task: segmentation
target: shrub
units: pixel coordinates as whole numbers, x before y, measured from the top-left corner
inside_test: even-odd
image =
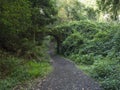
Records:
[[[99,60],[99,63],[95,63],[94,66],[94,70],[93,70],[96,74],[96,76],[94,77],[105,78],[111,74],[113,70],[111,69],[113,69],[112,66],[107,63],[104,62],[106,61],[102,61],[100,62]]]
[[[2,58],[0,60],[0,77],[3,78],[4,78],[10,74],[11,74],[13,70],[21,61],[20,61],[16,58],[12,56],[8,56],[10,57]]]
[[[104,89],[105,90],[120,90],[120,77],[119,79],[115,77],[111,76],[111,77],[104,79],[101,83],[101,84]],[[119,77],[118,75],[117,77]]]
[[[68,36],[65,40],[65,42],[64,40],[62,45],[63,47],[65,52],[63,53],[68,53],[69,54],[77,51],[76,47],[77,48],[79,48],[83,43],[84,45],[84,40],[82,36],[79,32],[75,31],[74,33]]]
[[[82,55],[81,58],[81,64],[90,65],[92,65],[94,63],[94,59],[93,54],[85,54],[87,55]]]
[[[119,83],[120,79],[120,65],[119,65],[117,60],[116,59],[104,58],[104,60],[99,60],[94,63],[92,67],[93,67],[91,74],[91,76],[95,78],[100,81],[100,82],[102,86],[105,90],[119,90],[120,89],[119,85],[120,87],[120,81]]]
[[[32,79],[37,78],[39,75],[39,77],[43,77],[47,75],[47,74],[51,72],[52,69],[49,63],[47,62],[40,62],[30,61],[24,64],[15,66],[14,64],[13,68],[14,67],[10,74],[6,77],[4,79],[0,79],[0,90],[12,90],[13,87],[18,84],[24,83],[24,82],[29,80]],[[10,66],[9,68],[11,68]]]
[[[74,54],[70,55],[70,58],[78,64],[91,65],[94,63],[94,59],[93,54],[79,55],[81,54]]]
[[[62,47],[62,51],[63,55],[67,56],[76,63],[81,65],[87,69],[86,67],[89,66],[91,67],[90,73],[91,71],[91,76],[98,80],[102,85],[105,90],[119,90],[120,82],[120,68],[120,45],[120,25],[115,23],[102,23],[83,20],[80,21],[75,21],[64,24],[60,25],[62,26],[57,27],[59,31],[64,32],[65,36],[63,40]],[[86,69],[81,69],[84,70]],[[86,70],[87,71],[90,69]]]
[[[26,59],[16,57],[4,52],[4,54],[0,52],[0,57],[1,55],[0,62],[0,90],[12,90],[13,87],[18,84],[24,83],[24,82],[29,80],[32,79],[39,77],[37,76],[43,77],[47,75],[52,70],[51,66],[48,62],[47,60],[46,62],[45,55],[41,57],[44,57],[44,58],[39,57],[41,58],[39,59],[42,59],[42,61],[36,62],[37,61],[32,59],[30,60],[31,59],[27,60],[29,59],[25,60]],[[8,57],[5,57],[6,56]]]

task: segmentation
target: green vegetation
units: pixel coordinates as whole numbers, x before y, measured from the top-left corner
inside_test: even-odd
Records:
[[[43,54],[43,52],[45,52],[43,47],[39,47],[42,51],[41,53],[39,50],[39,59],[35,58],[36,59],[32,58],[26,59],[26,57],[20,58],[22,57],[16,57],[12,55],[11,55],[8,53],[1,51],[0,54],[1,58],[0,59],[0,90],[12,90],[13,88],[14,87],[19,84],[25,84],[23,83],[32,79],[34,80],[34,79],[39,77],[42,78],[49,74],[52,70],[52,68],[49,62],[48,63],[49,58],[48,56],[44,56],[48,54]]]
[[[77,64],[78,64],[78,67],[97,80],[101,83],[102,87],[106,90],[118,90],[120,89],[119,84],[120,86],[120,60],[119,49],[120,43],[119,38],[120,34],[119,27],[120,29],[119,24],[109,23],[110,24],[102,23],[87,21],[75,21],[77,22],[72,22],[65,25],[64,27],[66,26],[68,27],[64,29],[67,29],[71,27],[71,29],[68,29],[71,31],[65,39],[62,44],[62,49],[63,47],[62,53],[66,56],[72,60]]]
[[[38,62],[40,63],[33,61],[29,61],[26,63],[18,66],[14,65],[13,64],[13,63],[15,64],[19,64],[19,61],[21,60],[17,59],[16,60],[14,59],[16,58],[10,58],[9,57],[10,61],[12,62],[4,62],[7,63],[12,64],[12,66],[15,68],[8,67],[13,70],[11,71],[11,73],[8,68],[6,72],[8,74],[10,74],[5,77],[3,75],[4,79],[1,79],[0,82],[0,89],[3,90],[10,90],[14,87],[19,84],[23,84],[25,81],[33,79],[38,77],[38,76],[42,78],[42,77],[47,75],[52,69],[49,63],[45,62]],[[11,61],[12,60],[13,60],[15,61]],[[9,61],[8,59],[7,61]],[[9,72],[7,72],[8,70]]]
[[[97,0],[98,5],[100,10],[104,11],[105,13],[105,11],[109,13],[111,13],[111,17],[113,20],[117,20],[118,18],[120,7],[120,1],[118,0]]]
[[[120,90],[120,29],[120,22],[119,24],[120,18],[120,0],[93,0],[93,5],[90,0],[0,0],[0,90],[8,90],[13,88],[17,84],[32,79],[39,77],[43,77],[47,75],[51,70],[51,66],[49,63],[49,57],[47,53],[48,47],[50,42],[50,38],[45,36],[52,36],[54,41],[56,40],[57,50],[58,53],[63,55],[69,58],[75,62],[79,67],[89,75],[99,81],[105,90]],[[110,17],[103,17],[107,15]],[[90,3],[85,3],[89,1]],[[109,19],[111,20],[109,23]]]
[[[48,24],[53,22],[55,19],[56,10],[54,8],[55,2],[51,0],[4,0],[0,0],[0,90],[12,90],[14,86],[16,86],[18,84],[23,83],[32,79],[38,78],[38,77],[42,78],[44,77],[51,72],[52,68],[49,62],[50,59],[47,53],[48,48],[46,42],[50,41],[48,39],[44,40],[44,33],[46,30],[44,27]],[[39,36],[36,32],[39,32],[40,34]]]

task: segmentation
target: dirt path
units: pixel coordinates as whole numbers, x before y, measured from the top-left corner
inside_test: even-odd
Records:
[[[53,55],[55,56],[52,56],[53,63],[54,69],[53,73],[50,74],[47,79],[43,82],[42,81],[41,87],[36,87],[36,89],[34,90],[101,90],[98,83],[97,83],[92,79],[84,74],[83,72],[76,68],[74,64],[71,62],[62,58],[59,56]]]

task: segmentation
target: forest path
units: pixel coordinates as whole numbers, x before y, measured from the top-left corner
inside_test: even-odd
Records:
[[[51,55],[51,57],[53,61],[52,61],[54,69],[54,71],[47,77],[45,81],[43,81],[41,85],[38,88],[37,86],[35,90],[101,90],[99,84],[89,77],[83,73],[83,72],[76,68],[77,67],[73,64],[75,63],[70,62],[69,60],[65,60],[65,59],[57,55]]]

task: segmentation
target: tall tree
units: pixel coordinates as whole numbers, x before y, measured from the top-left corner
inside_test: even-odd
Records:
[[[118,13],[120,10],[120,0],[97,0],[98,5],[100,10],[104,11],[108,11],[106,12],[111,13],[113,20],[117,20],[118,14]]]
[[[76,20],[80,20],[83,19],[84,14],[83,16],[84,11],[84,7],[85,8],[83,4],[82,4],[77,0],[75,0],[75,1],[67,6],[67,8],[65,5],[65,8],[67,12],[67,14],[70,16],[71,14],[72,19]],[[70,15],[69,15],[69,14],[70,14]]]
[[[15,39],[16,40],[17,40],[18,43],[21,40],[18,35],[23,32],[27,31],[31,23],[30,16],[31,18],[31,9],[30,2],[27,0],[0,0],[0,47],[7,49],[8,49],[8,47],[12,49],[16,48],[14,47],[16,43]]]
[[[79,20],[84,19],[84,8],[85,8],[83,4],[78,0],[64,0],[60,2],[59,0],[60,3],[59,8],[59,13],[62,19],[63,13],[64,15],[65,17],[66,15],[66,19],[71,20],[71,19],[74,20]],[[62,13],[62,14],[61,15],[61,13]]]
[[[50,23],[54,21],[55,19],[54,15],[55,16],[57,12],[57,10],[55,8],[55,0],[30,0],[32,4],[32,10],[33,14],[32,12],[32,18],[33,24],[39,24],[39,26],[42,26]]]

